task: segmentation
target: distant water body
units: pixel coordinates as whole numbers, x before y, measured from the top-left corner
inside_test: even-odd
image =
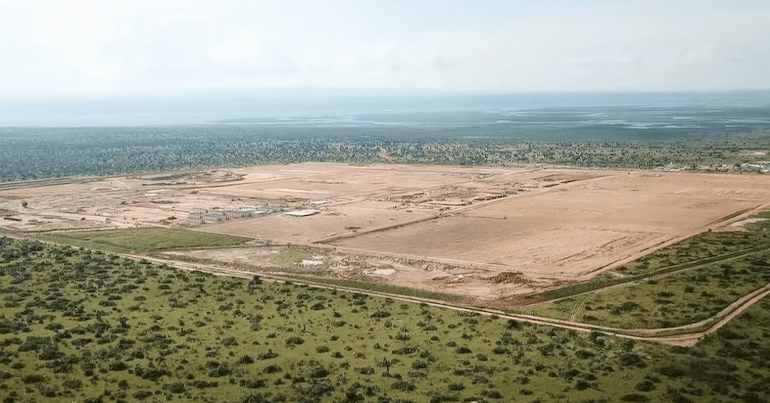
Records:
[[[404,95],[372,96],[238,98],[131,101],[0,104],[0,181],[79,175],[90,175],[307,161],[378,162],[384,149],[396,162],[458,164],[551,163],[596,166],[656,167],[670,163],[684,164],[713,163],[708,158],[721,148],[770,148],[764,133],[770,129],[770,92],[748,93],[592,94],[489,96]],[[612,143],[611,155],[627,156],[629,151],[647,147],[646,142],[667,142],[664,161],[642,153],[638,157],[598,158],[590,145],[595,142]],[[557,154],[552,146],[513,152],[517,145],[536,142],[567,147]],[[730,141],[740,133],[752,133],[752,144]],[[589,150],[585,156],[572,154],[584,148]]]
[[[340,128],[339,135],[375,133],[380,135],[389,130],[400,138],[412,128],[429,137],[445,135],[453,137],[525,138],[667,139],[718,133],[750,132],[770,129],[770,91],[749,92],[545,94],[493,95],[421,94],[318,94],[306,96],[294,95],[196,97],[156,100],[69,101],[8,104],[0,104],[0,127],[36,127],[40,128],[75,127],[105,128],[163,126],[208,126],[207,133],[241,131],[249,127],[263,134],[273,132],[283,137],[287,128],[302,128],[303,137],[308,136],[307,129],[318,128],[319,135],[328,136],[328,129]],[[14,130],[4,130],[6,136]]]

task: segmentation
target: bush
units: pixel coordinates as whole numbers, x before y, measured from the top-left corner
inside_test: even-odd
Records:
[[[672,366],[667,366],[659,369],[658,372],[663,375],[672,378],[680,378],[687,374],[687,370],[679,366],[671,365]]]
[[[35,383],[40,383],[45,381],[45,377],[41,375],[34,375],[30,374],[32,375],[26,375],[21,378],[22,382],[26,384]]]
[[[175,394],[179,394],[184,393],[187,391],[187,387],[184,383],[176,382],[175,383],[171,383],[164,386],[164,389],[169,392]]]
[[[194,380],[192,383],[193,386],[197,388],[214,388],[219,386],[219,383],[215,381],[209,382],[201,380]]]
[[[407,355],[416,353],[419,349],[416,347],[405,347],[395,350],[393,350],[392,353],[398,355]]]
[[[371,375],[375,373],[375,369],[372,367],[360,367],[356,369],[356,372],[363,375]]]
[[[628,352],[624,352],[619,356],[619,361],[622,366],[643,368],[647,366],[642,359],[634,353]]]
[[[635,389],[641,391],[646,392],[654,390],[656,387],[655,383],[648,379],[645,379],[636,384]]]
[[[391,314],[389,311],[382,309],[378,309],[376,312],[371,315],[370,314],[370,318],[385,318],[391,316]]]
[[[578,358],[582,359],[586,359],[594,357],[595,355],[594,353],[586,350],[578,350],[575,352],[575,356]]]
[[[226,347],[235,346],[240,345],[235,337],[228,337],[224,339],[223,339],[221,343],[222,345]]]
[[[110,371],[122,371],[128,369],[128,365],[121,361],[114,361],[109,364],[108,369]]]
[[[253,358],[252,357],[248,355],[243,355],[239,360],[239,364],[252,364],[255,362]]]
[[[635,393],[630,393],[632,394],[627,394],[623,396],[622,396],[620,400],[624,402],[646,402],[650,400],[647,396]]]
[[[138,367],[134,369],[134,374],[146,380],[157,381],[163,376],[167,374],[167,372],[165,369],[154,367],[146,368]]]
[[[414,383],[402,380],[400,380],[392,384],[392,389],[395,389],[403,391],[413,391],[417,388],[416,387]]]
[[[272,365],[268,366],[263,369],[263,373],[267,374],[271,374],[279,372],[283,371],[282,370],[282,368],[280,366],[276,365]]]
[[[448,385],[448,389],[451,391],[460,391],[466,388],[465,387],[462,383],[451,383]]]
[[[272,348],[267,350],[256,357],[260,360],[263,360],[270,359],[278,357],[278,353],[274,352],[273,352]]]
[[[217,378],[231,375],[232,374],[232,370],[226,365],[221,365],[216,368],[208,372],[207,376]]]
[[[285,343],[287,347],[292,348],[293,348],[304,343],[303,339],[297,336],[295,336],[287,339],[286,339]]]

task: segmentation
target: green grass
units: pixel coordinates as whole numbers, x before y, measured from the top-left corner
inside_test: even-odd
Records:
[[[615,276],[607,274],[588,281],[569,285],[541,293],[538,297],[547,300],[553,300],[593,291],[616,285],[640,281],[652,276],[670,273],[693,267],[734,257],[744,253],[763,250],[770,247],[770,240],[762,235],[764,231],[770,230],[770,220],[745,225],[746,232],[706,232],[654,252],[624,266],[613,270],[620,276]],[[759,212],[750,218],[770,218],[770,212]]]
[[[154,228],[150,229],[115,230],[88,232],[63,232],[46,234],[39,237],[41,240],[91,249],[122,253],[152,251],[193,247],[214,246],[229,246],[236,245],[246,242],[249,238],[179,229],[169,229]]]
[[[0,238],[0,395],[13,401],[90,402],[126,401],[289,402],[423,402],[462,401],[497,402],[520,401],[561,402],[618,401],[640,395],[651,401],[759,401],[770,398],[766,385],[770,384],[770,301],[763,301],[723,330],[693,349],[682,349],[548,327],[517,323],[422,305],[287,284],[231,279],[126,260],[96,252]]]
[[[281,266],[297,266],[304,260],[308,260],[312,258],[312,254],[307,250],[299,248],[292,248],[276,254],[265,255],[263,259],[273,264]]]
[[[661,268],[727,255],[738,253],[742,251],[758,247],[770,247],[770,243],[766,239],[759,237],[756,229],[749,232],[706,232],[652,253],[616,270],[618,272],[628,276],[642,275],[659,270]]]
[[[444,293],[422,290],[406,287],[347,279],[340,279],[320,277],[309,277],[303,277],[315,283],[331,285],[347,288],[401,295],[405,296],[422,298],[455,303],[462,303],[467,301],[467,297],[456,294]]]
[[[672,274],[654,281],[643,280],[635,283],[575,296],[531,307],[522,308],[518,311],[562,319],[574,319],[581,322],[606,326],[625,328],[659,328],[679,326],[697,322],[711,317],[742,296],[751,292],[770,282],[770,267],[766,264],[770,257],[770,252],[763,252],[725,262],[719,262]]]

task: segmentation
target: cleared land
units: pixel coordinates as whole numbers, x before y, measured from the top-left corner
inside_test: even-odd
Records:
[[[570,169],[530,167],[466,167],[402,165],[355,165],[311,163],[307,164],[261,166],[239,169],[102,178],[86,178],[43,186],[33,183],[4,184],[0,191],[1,231],[20,234],[46,233],[48,237],[74,237],[50,232],[143,228],[181,228],[257,239],[240,247],[177,250],[173,253],[180,258],[220,261],[329,277],[347,280],[360,280],[470,296],[476,303],[502,307],[515,296],[554,288],[566,283],[586,280],[628,263],[661,248],[710,229],[740,231],[730,225],[757,212],[770,200],[770,177],[761,175]],[[283,247],[276,256],[264,255],[270,247]],[[302,210],[301,217],[287,214]]]

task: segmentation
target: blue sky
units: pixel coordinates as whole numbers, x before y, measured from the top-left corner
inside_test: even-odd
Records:
[[[770,90],[770,1],[760,1],[490,1],[160,1],[0,1],[0,100],[34,100],[78,96],[105,98],[216,92],[252,93],[291,90],[376,91],[427,91],[514,93],[522,92]]]

